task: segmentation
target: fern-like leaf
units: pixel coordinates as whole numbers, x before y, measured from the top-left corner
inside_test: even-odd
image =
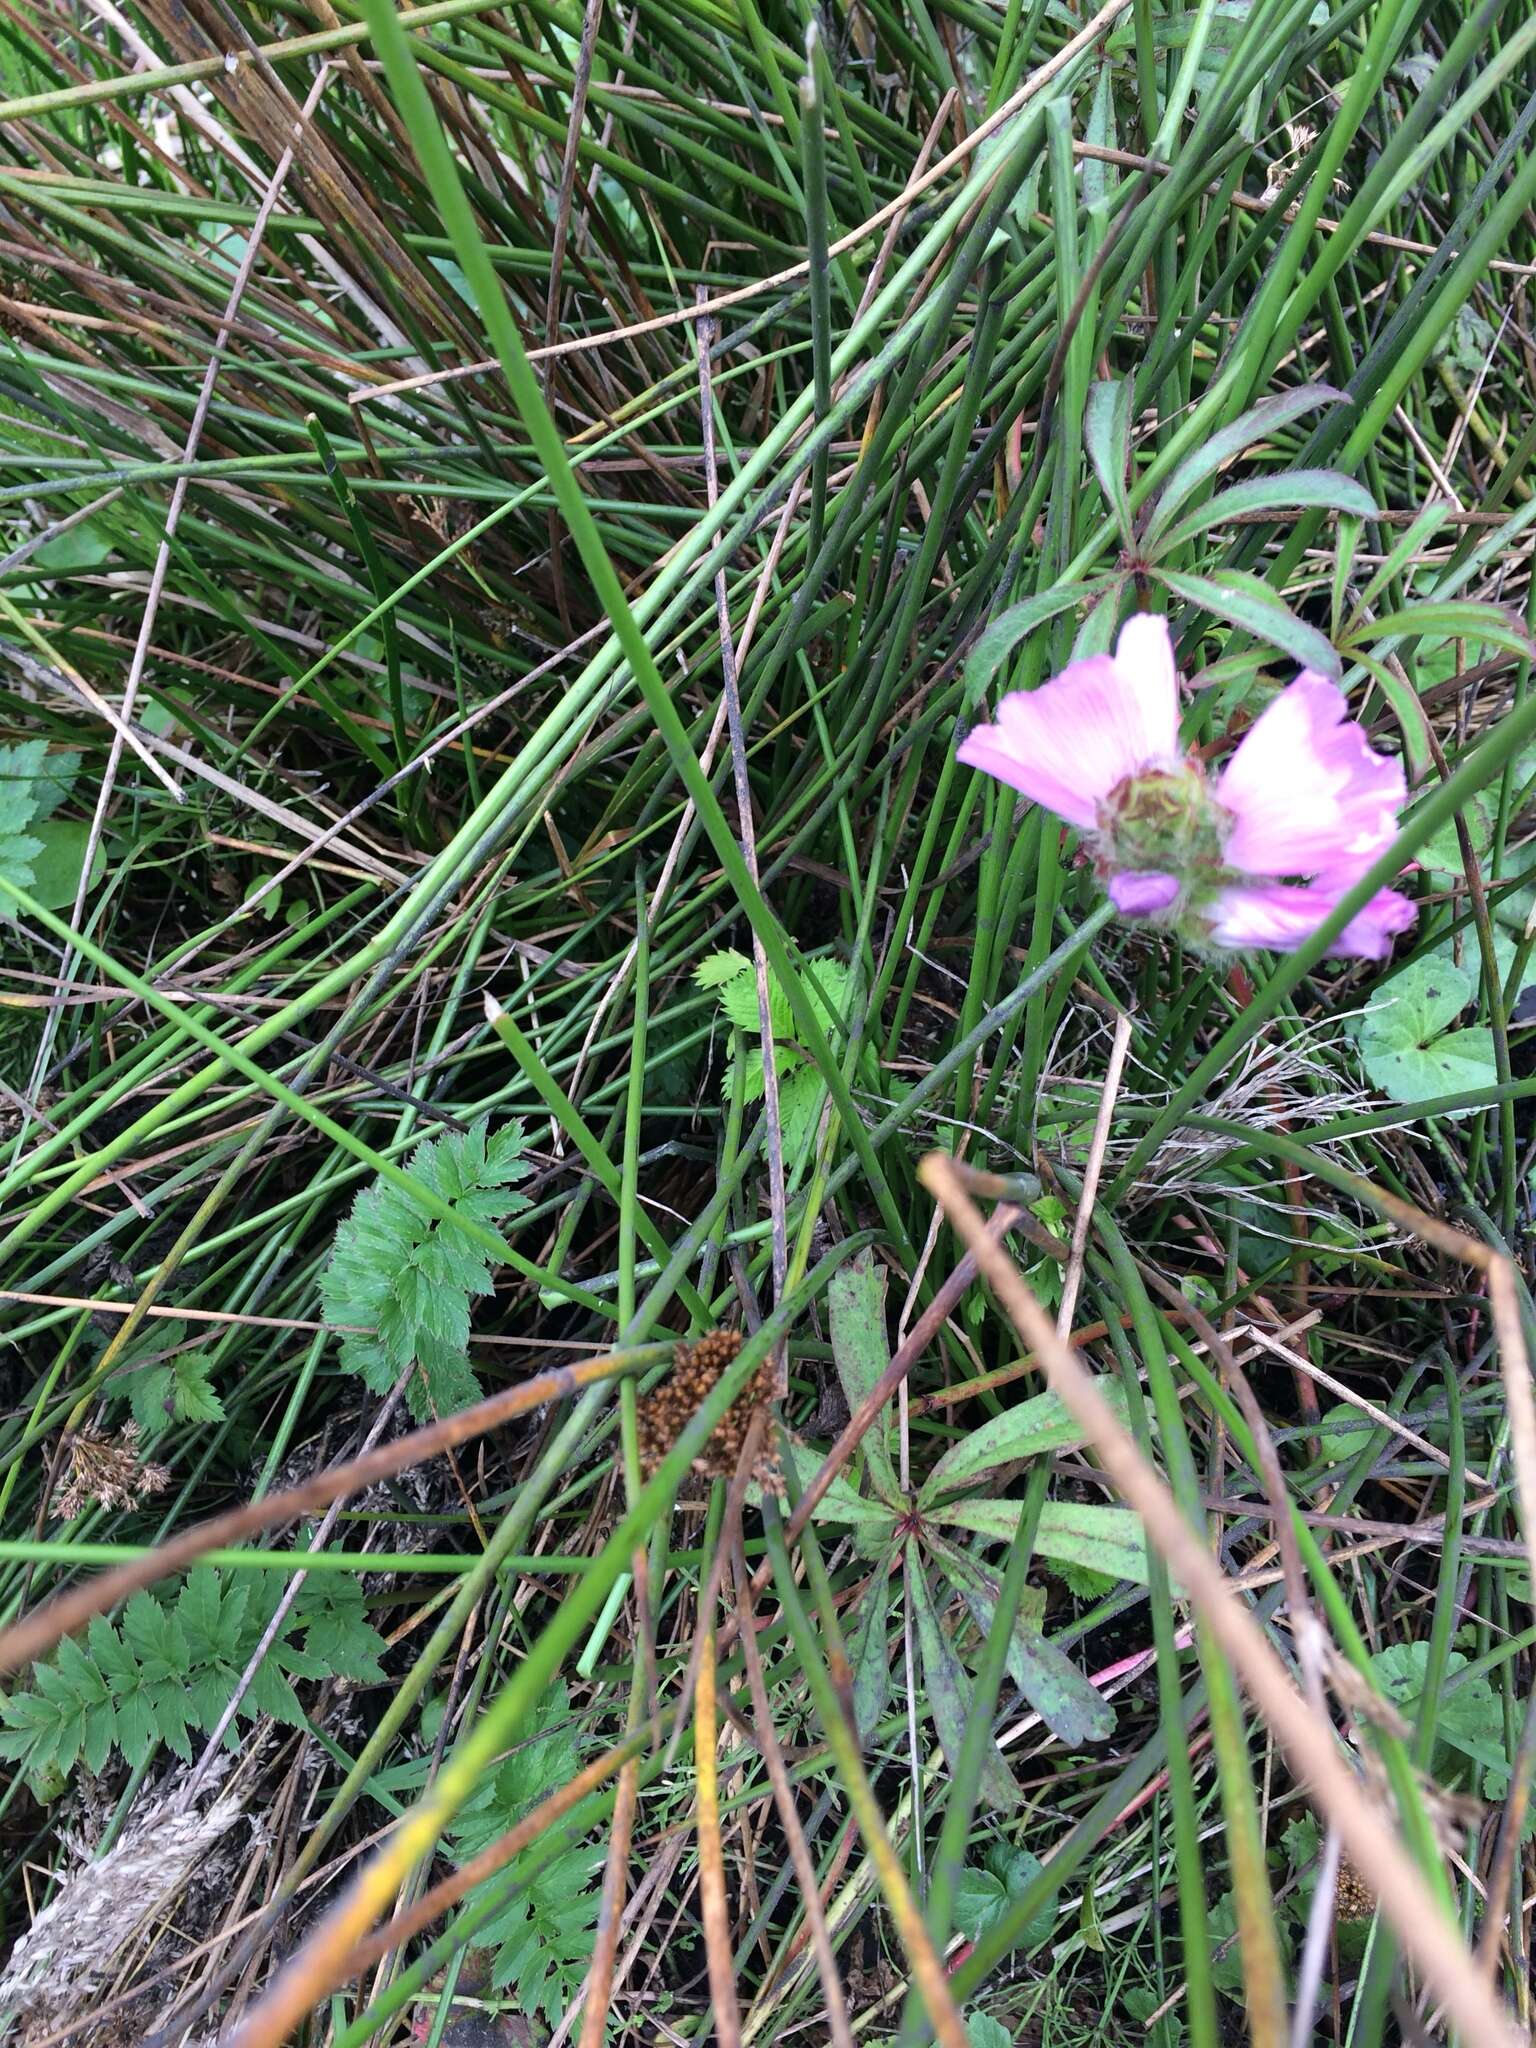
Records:
[[[115,1747],[132,1766],[146,1761],[162,1741],[184,1760],[192,1754],[192,1731],[216,1728],[276,1613],[285,1586],[280,1574],[226,1578],[216,1567],[201,1565],[191,1571],[173,1602],[139,1591],[127,1604],[119,1627],[100,1615],[92,1619],[84,1643],[66,1638],[52,1660],[34,1667],[34,1690],[0,1697],[0,1758],[15,1762],[36,1782],[81,1762],[92,1775],[100,1772]],[[383,1641],[367,1620],[361,1587],[351,1575],[311,1574],[267,1649],[237,1710],[236,1722],[263,1714],[302,1724],[304,1715],[293,1681],[334,1677],[381,1680]],[[237,1743],[233,1723],[225,1741]]]
[[[380,1182],[364,1190],[339,1228],[320,1288],[327,1321],[356,1327],[342,1338],[341,1362],[377,1393],[386,1393],[404,1371],[416,1365],[406,1396],[417,1421],[453,1412],[479,1398],[480,1388],[468,1358],[471,1301],[493,1290],[488,1256],[461,1233],[442,1225],[393,1184]],[[527,1199],[512,1185],[527,1172],[525,1129],[514,1120],[492,1133],[484,1117],[463,1133],[444,1133],[417,1146],[407,1162],[410,1174],[465,1218],[491,1228],[527,1207]]]
[[[492,1950],[491,1982],[494,1989],[512,1988],[520,2010],[541,2013],[553,2027],[568,2008],[589,1966],[600,1902],[602,1851],[595,1845],[575,1845],[549,1859],[539,1848],[526,1851],[501,1873],[467,1895],[471,1907],[506,1887],[509,1875],[521,1879],[512,1897],[474,1934],[475,1945]],[[490,1845],[544,1798],[570,1780],[580,1767],[567,1690],[558,1683],[545,1698],[530,1734],[461,1811],[449,1833],[453,1853],[462,1863]]]

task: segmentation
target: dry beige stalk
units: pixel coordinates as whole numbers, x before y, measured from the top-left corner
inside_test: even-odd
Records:
[[[242,1801],[226,1794],[200,1813],[180,1806],[175,1800],[163,1801],[129,1824],[119,1842],[104,1855],[79,1867],[18,1941],[0,1984],[0,2038],[10,2038],[8,2027],[24,2021],[28,2033],[54,2030],[91,2012],[114,1972],[115,1960],[125,1946],[164,1913],[214,1845],[243,1815]]]
[[[1045,1364],[1049,1384],[1079,1425],[1123,1499],[1140,1515],[1148,1536],[1185,1589],[1201,1625],[1226,1656],[1325,1821],[1337,1830],[1355,1867],[1372,1888],[1406,1953],[1453,2024],[1482,2048],[1526,2039],[1478,1971],[1467,1947],[1444,1913],[1406,1850],[1340,1754],[1332,1727],[1315,1714],[1201,1539],[1184,1519],[1166,1483],[1147,1461],[1071,1348],[1062,1342],[1005,1248],[991,1238],[953,1160],[937,1152],[924,1159],[919,1175],[942,1207],[1024,1341]]]

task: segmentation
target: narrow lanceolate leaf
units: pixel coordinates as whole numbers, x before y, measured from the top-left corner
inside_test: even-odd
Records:
[[[1146,1539],[1139,1520],[1130,1510],[1086,1502],[1046,1501],[1041,1510],[1034,1537],[1034,1550],[1041,1555],[1139,1585],[1147,1583]],[[959,1500],[924,1510],[928,1521],[1010,1541],[1017,1532],[1023,1503],[1010,1499]]]
[[[1002,612],[985,627],[973,645],[966,662],[967,701],[973,705],[1007,659],[1028,636],[1060,614],[1101,597],[1110,589],[1112,579],[1100,579],[1090,582],[1062,584],[1041,592]]]
[[[815,1510],[815,1519],[830,1522],[846,1522],[860,1525],[877,1534],[892,1528],[898,1510],[880,1499],[863,1497],[845,1476],[839,1474],[834,1477]],[[803,1491],[820,1469],[823,1453],[813,1445],[791,1443],[783,1454],[793,1465],[799,1486]]]
[[[1349,638],[1353,646],[1431,636],[1466,640],[1471,647],[1490,646],[1504,648],[1526,659],[1536,654],[1536,640],[1514,608],[1479,600],[1424,600],[1352,626]]]
[[[944,1630],[920,1562],[915,1560],[909,1579],[916,1621],[926,1699],[950,1770],[958,1763],[973,1702],[972,1683]],[[983,1799],[1007,1810],[1018,1804],[1020,1794],[1000,1750],[989,1737],[984,1751],[980,1782]]]
[[[842,1267],[829,1284],[828,1299],[833,1355],[849,1413],[855,1413],[890,1364],[885,1305],[888,1269],[867,1249]],[[897,1476],[886,1440],[888,1414],[878,1413],[861,1441],[875,1488],[895,1505],[899,1499]]]
[[[1129,466],[1132,387],[1129,379],[1097,381],[1089,389],[1083,424],[1084,441],[1097,478],[1118,524],[1124,545],[1132,544],[1132,524],[1126,484]]]
[[[1161,535],[1196,491],[1238,456],[1287,424],[1326,405],[1346,402],[1346,394],[1320,382],[1267,398],[1209,437],[1179,464],[1161,487],[1145,526],[1149,541]]]
[[[919,1492],[919,1502],[926,1506],[1002,1465],[1075,1446],[1083,1440],[1081,1430],[1056,1394],[1042,1393],[1018,1404],[972,1431],[938,1461]],[[1121,1412],[1125,1398],[1116,1381],[1103,1381],[1101,1391]]]
[[[1334,679],[1342,675],[1342,663],[1336,650],[1323,634],[1296,616],[1262,580],[1244,571],[1223,568],[1208,576],[1160,569],[1150,572],[1185,603],[1211,613],[1289,655],[1298,664]]]
[[[867,1742],[886,1711],[892,1692],[891,1664],[888,1634],[893,1564],[893,1553],[887,1551],[877,1562],[859,1608],[850,1651],[853,1674],[853,1703],[855,1724],[862,1740]]]
[[[1064,1653],[1021,1613],[1015,1620],[1008,1642],[1007,1668],[1016,1685],[1058,1739],[1072,1748],[1108,1739],[1115,1729],[1114,1709]],[[983,1633],[992,1629],[999,1595],[997,1581],[964,1552],[930,1537],[930,1546],[959,1591]]]
[[[1373,517],[1378,509],[1370,493],[1361,484],[1341,472],[1324,469],[1300,469],[1248,479],[1216,494],[1159,536],[1159,551],[1169,551],[1211,529],[1258,514],[1281,514],[1307,509],[1328,509],[1363,518]]]

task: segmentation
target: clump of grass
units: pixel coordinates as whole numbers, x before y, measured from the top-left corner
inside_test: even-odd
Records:
[[[1530,647],[1531,10],[1272,0],[1244,11],[870,0],[821,13],[753,0],[169,8],[150,0],[0,20],[0,692],[0,1625],[228,1508],[270,1502],[253,1539],[200,1565],[252,1617],[192,1725],[245,1729],[250,1856],[190,1945],[158,1899],[81,1961],[100,2024],[361,2043],[452,2039],[469,2012],[575,2039],[1086,2040],[1135,2025],[1162,2048],[1295,2030],[1368,2048],[1424,2026],[1427,1981],[1374,1903],[1393,1889],[1341,1845],[1119,1485],[1095,1436],[1067,1423],[917,1172],[934,1146],[960,1158],[1028,1276],[1104,1383],[1372,1811],[1527,2024],[1531,1457],[1517,1365],[1530,1199]],[[1377,746],[1404,757],[1417,927],[1385,969],[1297,955],[1215,963],[1108,920],[1057,824],[954,758],[986,703],[1110,642],[1129,605],[1168,610],[1199,747],[1243,726],[1301,661],[1336,671]],[[195,1833],[210,1758],[156,1726],[103,1744],[76,1647],[7,1672],[6,1728],[46,1726],[68,1770],[15,1769],[0,1795],[10,1977],[169,1811]],[[375,1487],[284,1498],[418,1425]],[[742,1344],[681,1404],[667,1361],[722,1327]],[[133,1471],[88,1487],[92,1447],[129,1445]],[[1110,1026],[1131,1019],[1124,1083],[1105,1091]]]

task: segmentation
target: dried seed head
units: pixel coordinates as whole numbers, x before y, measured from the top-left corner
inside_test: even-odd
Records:
[[[716,1330],[691,1343],[679,1342],[675,1347],[673,1372],[639,1406],[637,1420],[641,1461],[647,1476],[656,1469],[743,1347],[740,1331]],[[693,1464],[693,1470],[712,1478],[734,1477],[753,1419],[772,1400],[772,1374],[765,1360],[728,1409]],[[753,1476],[761,1485],[777,1484],[777,1462],[765,1447],[759,1454]]]
[[[130,1421],[116,1439],[79,1431],[70,1439],[68,1470],[53,1499],[53,1512],[60,1521],[74,1520],[91,1501],[105,1508],[131,1508],[140,1498],[165,1490],[171,1474],[160,1465],[138,1461],[139,1426]]]
[[[1336,1905],[1338,1918],[1343,1921],[1356,1921],[1370,1918],[1376,1910],[1376,1897],[1370,1885],[1354,1865],[1346,1858],[1341,1861],[1336,1886]]]
[[[161,1914],[196,1875],[222,1837],[243,1815],[240,1798],[226,1793],[201,1814],[170,1799],[131,1819],[115,1847],[71,1873],[17,1942],[0,1977],[0,2040],[12,2038],[6,2023],[24,2017],[38,2029],[51,2029],[88,2011],[111,1981],[119,1952]]]

